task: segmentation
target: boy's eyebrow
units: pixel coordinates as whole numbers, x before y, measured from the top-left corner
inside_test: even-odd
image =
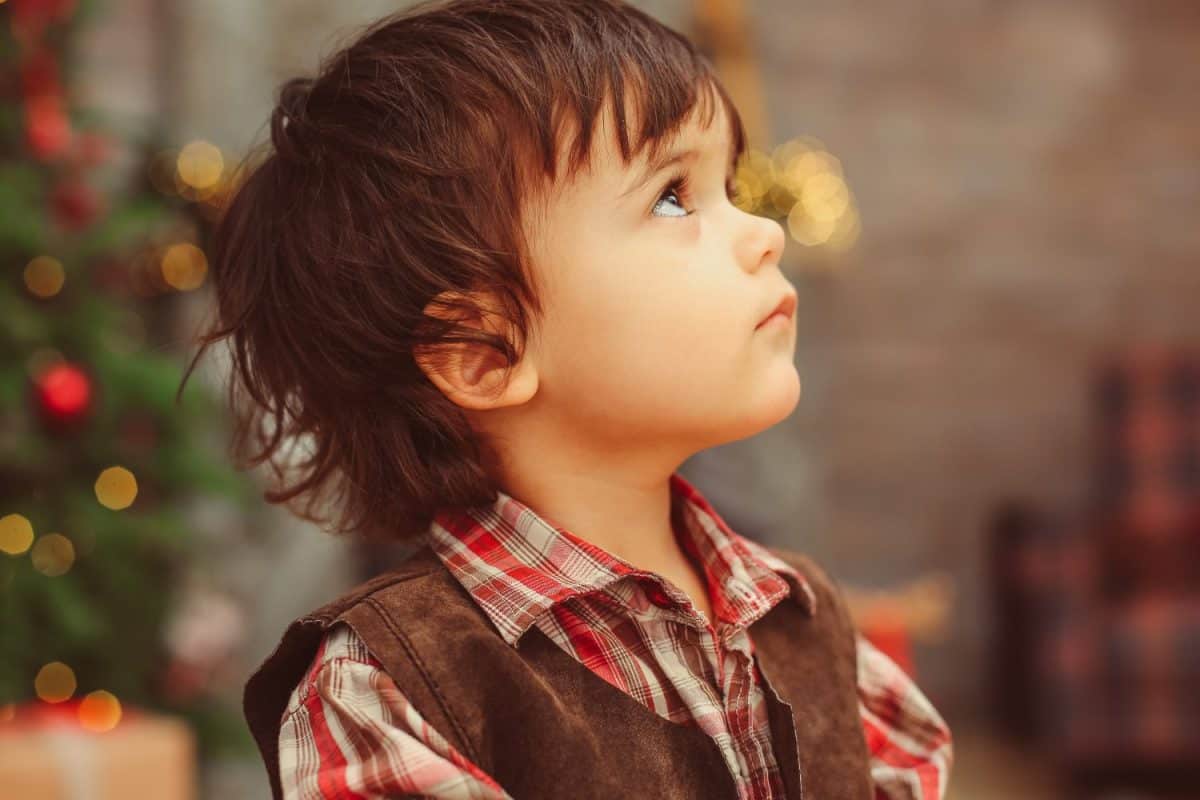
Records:
[[[698,148],[690,147],[685,149],[664,153],[658,158],[650,162],[634,182],[619,196],[621,200],[645,185],[652,177],[673,164],[693,161],[699,157],[701,152]],[[731,167],[735,162],[734,143],[731,137],[730,142],[728,161]]]
[[[641,188],[655,175],[666,168],[676,163],[693,161],[701,155],[697,148],[688,148],[683,150],[666,153],[649,163],[633,184],[621,194],[619,198],[624,198]]]

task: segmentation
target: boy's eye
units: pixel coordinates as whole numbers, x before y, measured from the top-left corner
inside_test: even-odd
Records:
[[[652,212],[656,212],[667,198],[674,197],[680,203],[690,199],[690,188],[687,175],[681,173],[672,176],[668,183],[659,195]],[[670,217],[685,217],[691,215],[692,211],[684,210],[683,213],[662,215]]]
[[[686,173],[678,173],[670,178],[668,183],[659,195],[652,212],[657,211],[666,199],[674,196],[679,204],[688,203],[691,199],[691,187],[689,177]],[[736,205],[738,200],[737,195],[737,188],[734,180],[732,176],[727,179],[725,187],[727,198]],[[683,209],[683,213],[661,215],[671,217],[683,217],[690,216],[695,211]]]

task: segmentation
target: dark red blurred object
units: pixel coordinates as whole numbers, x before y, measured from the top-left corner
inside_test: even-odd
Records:
[[[1000,505],[990,522],[990,553],[996,625],[992,659],[996,706],[1009,731],[1056,759],[1081,784],[1112,782],[1168,788],[1200,782],[1200,351],[1187,347],[1143,346],[1116,355],[1097,365],[1093,387],[1094,458],[1091,491],[1082,510],[1051,512],[1014,499]]]
[[[80,178],[67,178],[54,187],[51,198],[52,216],[61,227],[75,231],[85,228],[95,221],[99,215],[102,203],[99,193]]]

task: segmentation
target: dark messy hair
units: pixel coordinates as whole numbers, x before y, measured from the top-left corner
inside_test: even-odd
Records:
[[[381,18],[356,34],[351,43],[324,59],[315,77],[296,77],[282,84],[270,122],[270,153],[253,167],[239,167],[244,176],[214,227],[208,247],[218,315],[183,377],[182,386],[209,345],[230,336],[231,376],[228,390],[234,425],[231,454],[240,469],[268,461],[279,484],[263,493],[269,503],[285,503],[306,520],[323,524],[337,513],[333,531],[399,541],[422,533],[441,509],[494,503],[496,487],[487,468],[492,452],[463,415],[416,364],[415,348],[473,341],[494,350],[509,368],[520,358],[530,327],[542,314],[530,267],[521,214],[545,186],[569,179],[589,163],[593,130],[606,101],[612,103],[620,151],[627,165],[645,149],[653,159],[697,107],[710,123],[717,102],[724,105],[732,130],[735,160],[746,153],[744,124],[706,57],[682,34],[617,0],[436,0]],[[485,291],[512,331],[506,337],[422,313],[429,302],[456,313],[477,311],[475,292]],[[576,132],[565,166],[556,163],[567,127]],[[284,464],[285,444],[309,448],[295,464]],[[625,101],[640,124],[631,132]],[[289,468],[299,475],[290,487],[283,481]],[[307,497],[303,510],[288,501]]]

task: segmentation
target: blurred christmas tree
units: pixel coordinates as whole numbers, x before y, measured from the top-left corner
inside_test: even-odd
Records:
[[[237,708],[220,707],[213,694],[240,626],[239,611],[220,592],[196,588],[194,565],[205,559],[203,538],[185,511],[190,502],[222,500],[240,509],[256,500],[254,488],[212,446],[223,407],[194,382],[188,392],[178,393],[184,360],[171,335],[186,292],[203,286],[207,262],[197,240],[200,217],[217,207],[223,178],[219,152],[203,143],[173,154],[157,144],[158,134],[134,142],[129,134],[112,135],[102,111],[79,107],[72,96],[73,48],[84,20],[97,12],[91,3],[68,0],[10,0],[0,3],[0,261],[6,269],[0,285],[0,719],[38,704],[70,705],[93,693],[109,692],[121,706],[179,714],[194,723],[201,759],[221,748],[254,748]],[[123,154],[145,167],[121,171],[113,167]]]

